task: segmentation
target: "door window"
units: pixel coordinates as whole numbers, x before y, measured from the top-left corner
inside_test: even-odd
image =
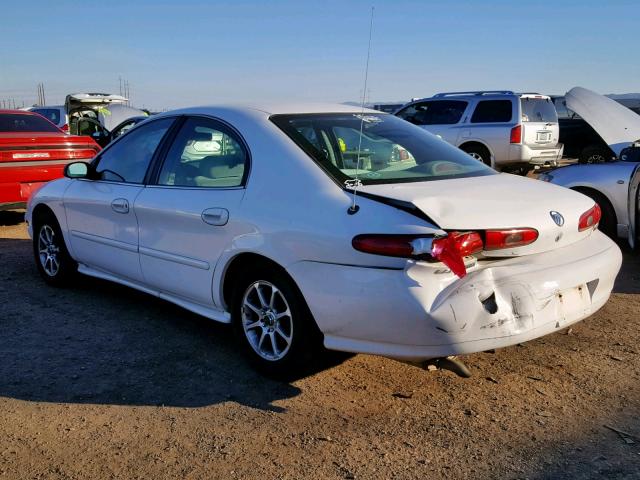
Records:
[[[181,128],[168,153],[159,175],[158,185],[215,188],[235,187],[242,186],[247,163],[247,152],[239,138],[227,127],[213,119],[194,117],[188,119]]]
[[[471,123],[487,123],[510,122],[512,118],[512,102],[509,100],[483,100],[478,102],[478,103],[471,119]]]
[[[417,103],[409,106],[396,115],[416,125],[442,125],[455,124],[459,122],[467,106],[467,102],[458,100],[443,100],[439,101],[429,101]]]
[[[133,183],[143,183],[147,171],[155,151],[166,133],[174,121],[174,118],[164,118],[152,122],[137,129],[110,146],[97,160],[96,171],[98,178],[109,181]]]

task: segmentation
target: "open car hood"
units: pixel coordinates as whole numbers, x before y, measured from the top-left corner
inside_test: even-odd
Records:
[[[124,121],[132,117],[147,116],[147,114],[143,111],[126,105],[118,104],[112,104],[98,109],[98,118],[100,122],[108,131],[112,131],[117,126]]]
[[[77,93],[68,95],[65,100],[65,106],[68,113],[74,109],[84,107],[90,108],[104,106],[114,104],[125,104],[129,99],[119,95],[100,93]]]
[[[602,138],[618,157],[623,148],[640,139],[640,116],[614,100],[581,87],[575,87],[566,93],[565,99],[567,107],[582,117]]]

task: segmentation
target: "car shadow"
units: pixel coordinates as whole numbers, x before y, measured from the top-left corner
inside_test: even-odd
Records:
[[[624,241],[617,242],[623,253],[623,260],[620,272],[615,282],[613,291],[614,293],[635,294],[640,293],[640,253],[636,250],[632,250],[628,244]]]
[[[25,210],[6,210],[4,211],[0,211],[0,226],[12,226],[17,225],[24,222]]]
[[[240,354],[230,327],[204,318],[155,297],[109,282],[82,276],[74,288],[60,289],[47,286],[39,276],[30,253],[30,241],[20,239],[0,239],[0,261],[3,265],[0,275],[0,396],[32,401],[46,402],[197,407],[231,401],[263,410],[282,411],[274,402],[299,395],[302,391],[293,384],[268,379],[254,371]],[[332,355],[305,374],[310,375],[344,360],[344,356]]]

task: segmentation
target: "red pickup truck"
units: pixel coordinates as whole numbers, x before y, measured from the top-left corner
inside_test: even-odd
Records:
[[[62,177],[64,166],[68,163],[80,160],[90,160],[101,149],[91,137],[68,135],[48,120],[36,113],[18,110],[0,110],[0,209],[19,208],[24,206],[32,192],[46,182]]]

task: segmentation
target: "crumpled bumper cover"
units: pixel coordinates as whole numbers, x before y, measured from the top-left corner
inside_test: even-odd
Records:
[[[587,238],[569,246],[548,252],[492,262],[482,262],[461,280],[442,269],[423,263],[413,263],[404,270],[382,270],[304,262],[293,265],[290,271],[299,285],[320,328],[324,332],[326,348],[374,354],[415,361],[450,355],[471,353],[516,344],[557,331],[591,315],[605,304],[609,297],[622,260],[619,247],[597,230]]]

